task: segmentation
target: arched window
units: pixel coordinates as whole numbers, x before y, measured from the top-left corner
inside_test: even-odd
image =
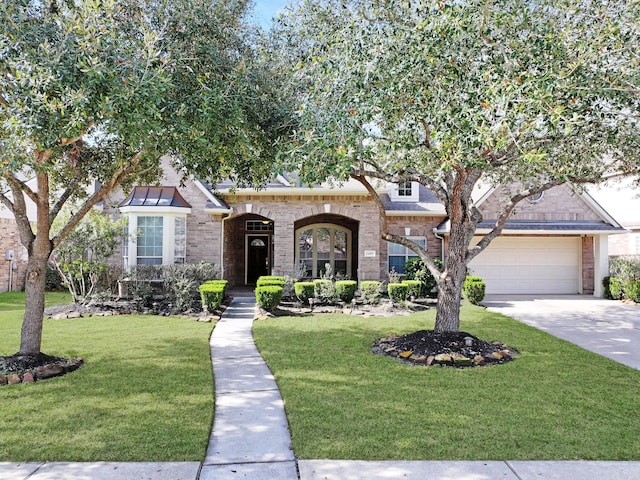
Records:
[[[296,263],[302,263],[306,266],[307,275],[314,278],[322,276],[326,271],[327,265],[330,265],[334,273],[346,276],[350,275],[351,269],[351,232],[347,229],[336,225],[326,224],[316,224],[303,227],[296,231],[297,248],[296,253]]]

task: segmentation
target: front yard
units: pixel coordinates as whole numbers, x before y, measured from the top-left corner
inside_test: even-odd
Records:
[[[65,357],[84,357],[85,365],[73,373],[34,383],[0,387],[0,461],[202,461],[206,452],[213,415],[213,389],[209,342],[212,325],[181,317],[133,316],[119,316],[56,320],[45,320],[43,339],[43,353]],[[24,303],[24,293],[0,293],[0,355],[11,355],[17,351]],[[48,294],[48,303],[70,302],[69,294]]]
[[[434,310],[403,317],[353,317],[329,314],[266,319],[253,324],[256,343],[275,375],[285,401],[295,453],[304,459],[425,460],[555,459],[622,460],[640,460],[640,417],[636,414],[640,393],[640,372],[586,351],[501,315],[489,312],[479,307],[464,306],[461,329],[489,341],[498,340],[520,351],[515,361],[495,366],[468,368],[410,366],[389,357],[374,355],[370,352],[373,342],[394,332],[400,334],[433,327]]]

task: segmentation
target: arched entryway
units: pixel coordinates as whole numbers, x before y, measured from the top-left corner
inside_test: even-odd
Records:
[[[256,280],[261,276],[271,274],[273,266],[273,237],[274,223],[271,219],[255,214],[246,214],[225,220],[225,253],[224,257],[225,267],[225,277],[233,286],[247,285],[252,286],[256,284]]]
[[[295,222],[295,243],[294,250],[296,266],[301,264],[305,267],[307,277],[318,278],[326,274],[328,267],[337,277],[350,278],[356,278],[357,266],[357,260],[358,222],[343,216],[327,214],[313,216]]]

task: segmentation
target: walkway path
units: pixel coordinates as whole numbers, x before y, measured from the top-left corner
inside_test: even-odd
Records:
[[[200,480],[221,480],[243,478],[259,479],[297,480],[298,476],[282,399],[274,378],[256,348],[252,335],[252,327],[255,311],[255,299],[251,297],[236,297],[215,327],[210,342],[214,373],[216,398],[214,423],[208,450],[200,475]]]

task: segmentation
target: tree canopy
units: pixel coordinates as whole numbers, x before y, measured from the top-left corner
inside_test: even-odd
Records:
[[[637,161],[638,134],[640,2],[547,0],[461,0],[327,0],[319,2],[304,1],[281,14],[272,33],[272,55],[289,80],[289,91],[297,97],[297,129],[285,158],[289,168],[296,168],[310,184],[326,177],[359,178],[376,198],[371,178],[397,183],[415,181],[429,188],[444,205],[451,224],[445,269],[440,269],[417,244],[385,230],[383,238],[409,247],[420,254],[438,280],[439,300],[436,330],[458,330],[460,291],[468,262],[488,245],[501,231],[517,203],[528,196],[566,182],[579,184],[599,181],[606,172],[619,170],[627,163]],[[492,231],[476,246],[469,245],[481,216],[472,201],[472,191],[479,182],[514,186]]]
[[[257,183],[269,174],[275,136],[282,124],[283,111],[278,100],[276,83],[267,69],[258,67],[250,26],[245,20],[248,0],[213,2],[205,0],[91,0],[78,2],[62,0],[17,0],[0,4],[0,202],[14,214],[29,257],[26,286],[27,302],[20,352],[31,353],[39,352],[44,296],[44,273],[47,257],[94,205],[118,185],[135,182],[149,183],[158,177],[160,155],[171,154],[176,167],[210,180],[228,176],[243,184]],[[65,225],[54,236],[50,229],[54,220],[69,201],[79,205]],[[28,219],[27,206],[29,199],[36,207],[36,218]],[[31,189],[26,179],[35,178],[36,187]]]

